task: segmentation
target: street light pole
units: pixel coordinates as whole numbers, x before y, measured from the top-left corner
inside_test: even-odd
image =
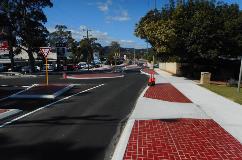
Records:
[[[237,91],[240,92],[240,86],[241,82],[242,70],[242,56],[241,58],[240,70],[239,77],[238,86]]]

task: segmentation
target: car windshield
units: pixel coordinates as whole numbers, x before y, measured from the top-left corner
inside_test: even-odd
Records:
[[[242,40],[242,0],[0,0],[0,160],[138,160],[242,160]]]

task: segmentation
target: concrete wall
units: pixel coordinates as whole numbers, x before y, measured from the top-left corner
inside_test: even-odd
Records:
[[[179,75],[181,72],[180,67],[181,69],[181,64],[180,63],[172,62],[166,63],[168,62],[163,62],[165,63],[159,63],[159,67],[160,69],[168,72],[174,74]]]

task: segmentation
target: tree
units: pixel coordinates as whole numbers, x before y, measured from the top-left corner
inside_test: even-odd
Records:
[[[217,3],[214,1],[202,1],[190,0],[188,1],[178,0],[175,6],[174,1],[170,0],[170,7],[162,8],[162,11],[153,10],[148,12],[139,22],[136,26],[135,31],[136,36],[146,40],[150,43],[156,52],[165,60],[167,60],[173,57],[177,57],[176,60],[186,62],[210,62],[215,63],[219,57],[224,56],[230,57],[231,56],[235,57],[239,55],[241,50],[242,38],[241,39],[242,31],[241,27],[242,21],[242,13],[239,9],[239,6],[235,4],[230,5],[222,3]]]
[[[17,27],[15,22],[16,18],[15,16],[16,8],[16,4],[12,1],[6,0],[2,0],[0,3],[0,26],[1,30],[4,40],[7,40],[9,48],[8,47],[9,53],[9,57],[11,61],[11,69],[14,70],[14,52],[13,48],[16,44],[16,31],[15,33],[16,27]]]
[[[55,31],[49,34],[49,38],[48,39],[50,46],[55,47],[56,47],[57,42],[58,43],[65,44],[68,50],[72,50],[72,51],[76,52],[75,48],[76,43],[74,39],[72,37],[72,32],[68,30],[67,26],[63,25],[56,25],[55,27]],[[60,58],[57,54],[57,67],[59,70],[60,66]],[[74,57],[75,59],[75,56]]]
[[[55,27],[55,31],[51,33],[50,32],[49,39],[50,46],[55,47],[56,45],[56,43],[62,43],[66,44],[68,48],[71,48],[72,43],[73,45],[74,39],[72,37],[72,32],[68,30],[67,26],[63,25],[56,25]]]
[[[114,60],[115,54],[120,52],[120,44],[116,41],[112,41],[110,45],[110,52],[108,56],[108,61],[110,64],[114,64],[115,58]]]
[[[39,48],[45,44],[48,34],[48,32],[46,28],[43,24],[47,22],[47,19],[43,11],[43,8],[48,7],[54,6],[50,0],[37,0],[39,1],[33,0],[5,0],[1,3],[1,7],[2,11],[1,14],[5,17],[7,28],[7,38],[9,42],[9,47],[10,59],[14,58],[13,57],[13,46],[20,48],[24,50],[28,53],[31,70],[34,71],[34,66],[35,60],[32,52],[38,52]]]

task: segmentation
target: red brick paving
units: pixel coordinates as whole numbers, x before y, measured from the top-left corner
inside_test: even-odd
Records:
[[[126,150],[123,160],[146,160],[181,159],[208,160],[215,159],[219,160],[221,159],[242,160],[242,145],[215,122],[212,120],[184,119],[179,119],[175,120],[140,120],[135,122]]]
[[[149,87],[149,88],[146,92],[144,96],[145,97],[155,99],[166,101],[172,102],[189,103],[193,103],[178,90],[172,85],[168,83],[163,83],[161,84],[157,84],[154,86]]]

